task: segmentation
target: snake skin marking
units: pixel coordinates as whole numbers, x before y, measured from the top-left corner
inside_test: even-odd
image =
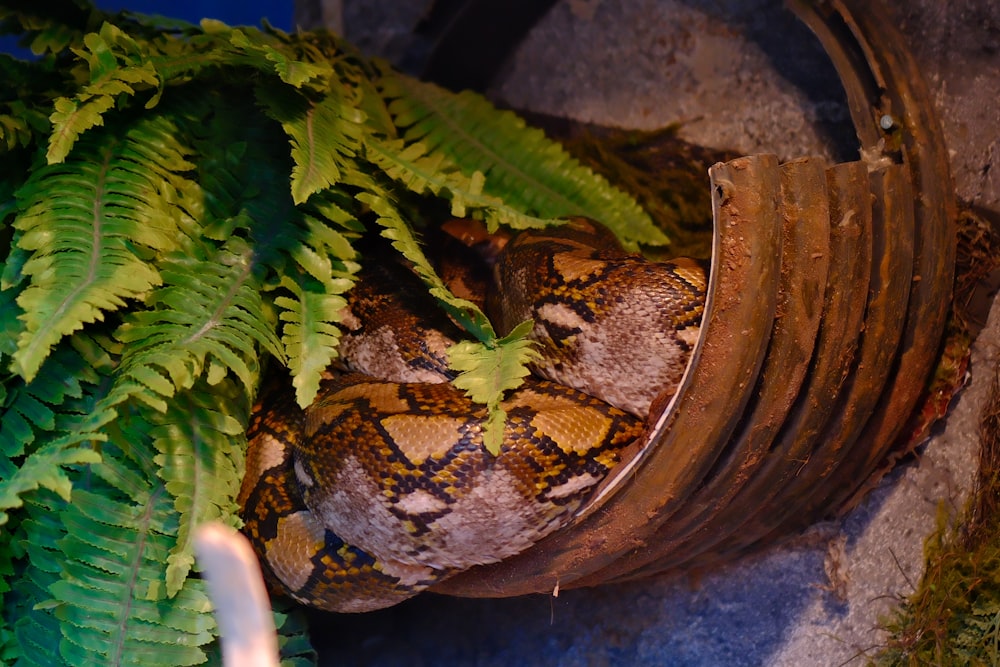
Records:
[[[504,404],[508,415],[503,446],[497,458],[484,453],[481,430],[487,412],[450,384],[390,383],[354,374],[331,384],[321,401],[307,411],[304,442],[296,450],[296,460],[304,465],[310,477],[326,483],[302,490],[305,503],[336,535],[381,559],[391,557],[405,563],[446,569],[496,561],[519,551],[551,531],[557,519],[576,509],[588,490],[617,462],[617,453],[641,434],[643,424],[626,414],[570,388],[531,379]],[[356,443],[349,448],[337,445],[348,439]]]
[[[507,416],[500,455],[491,457],[482,446],[486,410],[451,385],[446,350],[462,334],[436,307],[412,273],[398,264],[371,262],[350,296],[341,346],[340,371],[329,372],[312,407],[299,409],[287,378],[266,380],[248,430],[247,470],[238,499],[245,532],[260,557],[270,585],[307,604],[332,611],[359,612],[393,605],[462,569],[515,555],[566,524],[620,459],[624,448],[643,436],[645,412],[673,392],[699,331],[706,277],[700,264],[688,260],[654,263],[624,252],[607,229],[591,221],[573,218],[564,227],[521,233],[505,244],[486,241],[498,261],[493,270],[497,285],[484,299],[493,324],[503,332],[531,317],[545,358],[533,371],[550,379],[529,378],[502,402]]]
[[[487,299],[490,317],[501,333],[507,333],[524,320],[533,319],[536,325],[530,337],[541,344],[542,359],[532,367],[539,376],[578,388],[644,419],[655,399],[675,392],[700,329],[706,285],[704,266],[691,259],[655,263],[625,251],[608,231],[585,218],[574,218],[561,228],[524,231],[504,246],[495,268],[494,290]]]

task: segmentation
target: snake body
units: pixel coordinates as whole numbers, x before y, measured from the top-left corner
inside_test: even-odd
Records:
[[[542,357],[522,386],[506,395],[503,444],[497,457],[483,449],[483,428],[488,412],[451,384],[446,351],[462,334],[437,310],[406,267],[382,264],[364,268],[343,319],[342,372],[330,373],[311,407],[299,409],[288,386],[272,381],[263,388],[248,431],[247,471],[239,498],[245,529],[273,586],[302,602],[333,611],[364,611],[392,605],[463,569],[515,555],[567,523],[599,482],[621,461],[623,449],[641,437],[650,405],[673,394],[698,331],[705,286],[704,271],[691,261],[651,262],[623,251],[608,230],[580,217],[558,228],[519,233],[500,253],[493,270],[495,287],[486,300],[491,319],[502,332],[532,317]]]

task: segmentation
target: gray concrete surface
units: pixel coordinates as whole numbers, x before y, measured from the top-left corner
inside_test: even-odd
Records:
[[[895,470],[856,510],[841,520],[818,525],[791,543],[699,577],[664,579],[510,600],[463,600],[424,596],[392,610],[357,618],[329,617],[317,620],[318,637],[331,664],[398,665],[713,665],[825,666],[863,664],[884,640],[878,623],[921,577],[924,539],[934,530],[939,506],[953,515],[964,505],[974,472],[979,411],[1000,354],[1000,300],[975,345],[968,385],[918,459]],[[530,34],[490,93],[510,105],[603,123],[648,128],[682,120],[684,137],[699,143],[748,153],[773,151],[784,159],[811,153],[849,160],[849,120],[833,75],[817,43],[771,0],[563,0]],[[888,0],[926,76],[941,114],[960,198],[996,215],[1000,212],[1000,6],[990,0]],[[411,0],[348,0],[343,7],[348,36],[370,52],[401,53],[418,15]]]

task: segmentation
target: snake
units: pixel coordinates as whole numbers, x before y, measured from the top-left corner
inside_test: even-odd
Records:
[[[558,226],[520,231],[498,245],[482,277],[452,288],[473,290],[500,336],[529,319],[534,323],[529,336],[539,353],[522,385],[506,393],[500,404],[505,416],[500,453],[490,454],[483,445],[488,409],[455,386],[447,350],[466,335],[438,306],[410,266],[394,261],[365,261],[340,318],[339,360],[325,373],[315,400],[305,409],[298,407],[291,383],[280,374],[262,382],[247,431],[246,473],[237,499],[244,528],[272,590],[307,605],[334,612],[365,612],[394,605],[465,569],[502,560],[521,552],[570,522],[608,473],[621,463],[629,447],[642,439],[653,416],[676,391],[698,337],[705,300],[706,267],[685,257],[657,262],[624,250],[613,233],[597,221],[577,216]]]

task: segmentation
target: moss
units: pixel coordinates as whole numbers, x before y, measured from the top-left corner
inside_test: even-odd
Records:
[[[993,368],[993,382],[981,416],[979,432],[980,444],[979,472],[969,504],[958,526],[949,526],[943,511],[938,528],[925,546],[926,570],[916,592],[905,601],[885,626],[891,635],[885,647],[871,665],[1000,665],[1000,368]],[[956,334],[964,334],[975,325],[976,314],[970,312],[973,291],[1000,265],[996,234],[986,222],[970,211],[965,211],[959,221],[959,260],[956,279],[956,294],[952,324]]]

